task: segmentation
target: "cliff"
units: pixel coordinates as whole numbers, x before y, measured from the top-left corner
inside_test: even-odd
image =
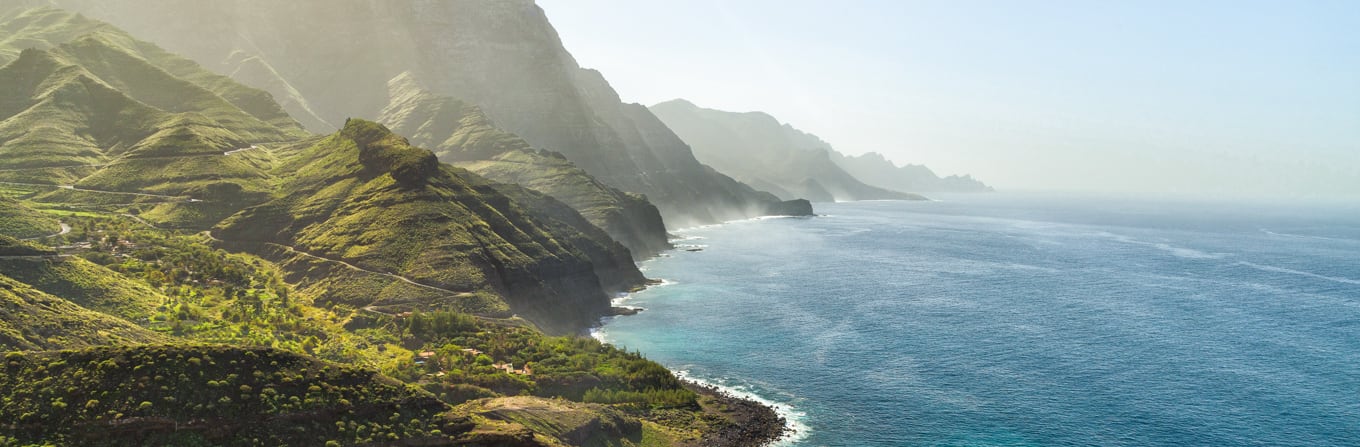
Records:
[[[279,197],[264,204],[247,209],[218,225],[213,234],[229,242],[269,243],[312,257],[346,263],[376,274],[392,274],[444,293],[434,302],[385,301],[375,295],[360,306],[389,306],[392,312],[451,308],[481,314],[498,307],[497,300],[551,332],[575,332],[589,326],[609,310],[609,293],[640,286],[644,280],[624,248],[602,233],[582,234],[580,226],[551,216],[555,212],[582,219],[566,206],[533,208],[501,192],[500,186],[461,169],[440,164],[432,152],[417,148],[379,124],[353,119],[339,133],[288,154],[273,174],[281,178]],[[545,203],[553,199],[525,190],[515,192]],[[359,299],[363,296],[330,297],[334,300]]]
[[[602,182],[620,190],[646,195],[672,227],[759,215],[779,200],[723,175],[714,175],[696,160],[688,147],[642,105],[624,104],[599,72],[581,68],[566,50],[542,10],[528,0],[383,1],[379,0],[295,1],[239,0],[204,4],[165,0],[60,0],[56,3],[104,19],[184,54],[216,70],[268,90],[314,131],[328,131],[349,116],[376,116],[389,102],[387,83],[404,72],[436,94],[478,105],[498,126],[523,138],[534,147],[558,152]],[[304,18],[309,26],[296,26]]]
[[[697,157],[703,162],[746,183],[766,188],[786,199],[801,197],[816,201],[885,200],[923,200],[920,195],[865,184],[832,161],[837,155],[828,143],[780,122],[773,117],[762,112],[738,113],[702,108],[683,100],[674,100],[651,106],[652,112],[692,147]]]

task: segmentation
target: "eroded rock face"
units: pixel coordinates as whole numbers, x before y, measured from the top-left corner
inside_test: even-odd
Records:
[[[476,104],[498,125],[524,138],[534,147],[559,152],[600,181],[623,190],[647,195],[672,227],[751,216],[778,200],[728,177],[713,174],[695,159],[688,146],[642,106],[623,103],[598,71],[582,69],[564,47],[542,10],[529,0],[361,0],[305,1],[241,0],[206,3],[165,0],[57,0],[57,4],[107,20],[222,72],[270,90],[297,119],[316,132],[329,132],[347,117],[375,117],[389,101],[387,82],[405,72],[436,93]]]

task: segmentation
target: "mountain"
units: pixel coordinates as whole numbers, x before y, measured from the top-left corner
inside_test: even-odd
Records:
[[[442,128],[442,114],[409,116],[456,141],[440,150],[476,153],[505,146],[498,154],[470,161],[490,164],[486,172],[521,175],[525,184],[560,196],[593,215],[593,221],[565,202],[525,186],[493,181],[449,164],[375,123],[354,119],[332,136],[307,135],[264,91],[251,89],[94,20],[49,8],[21,9],[51,1],[12,0],[0,5],[0,174],[0,231],[41,238],[56,249],[0,235],[0,350],[8,351],[0,367],[0,445],[232,445],[693,446],[761,445],[779,436],[784,422],[769,408],[688,385],[658,363],[579,334],[610,312],[609,296],[646,284],[628,250],[593,222],[621,221],[614,213],[641,212],[635,232],[657,241],[660,214],[640,196],[606,186],[553,152],[536,149],[473,108],[459,115],[458,128]],[[807,202],[769,200],[765,211],[796,212]],[[548,174],[513,173],[515,161],[530,163]]]
[[[0,6],[0,28],[6,35],[0,42],[0,66],[13,61],[25,49],[48,49],[64,44],[72,43],[70,52],[80,54],[88,67],[102,80],[148,104],[172,112],[191,110],[207,113],[229,124],[251,124],[252,131],[270,134],[276,131],[250,122],[252,118],[279,129],[294,130],[300,126],[266,91],[245,86],[229,77],[211,72],[192,61],[168,52],[153,44],[135,39],[127,33],[109,24],[67,11],[53,8],[22,8],[23,2],[12,2],[8,13]],[[136,59],[151,65],[154,69],[138,64],[128,63],[128,59]],[[236,111],[245,112],[250,118],[239,117]],[[119,51],[108,52],[102,47],[111,47]],[[219,100],[229,103],[231,107],[222,106]]]
[[[369,295],[363,306],[398,305],[393,311],[449,307],[487,313],[501,300],[513,310],[552,332],[570,332],[584,329],[610,310],[608,292],[626,291],[644,282],[626,249],[589,224],[563,222],[543,208],[530,208],[503,192],[517,187],[495,184],[465,170],[440,164],[432,152],[414,147],[379,124],[351,118],[340,132],[287,156],[273,173],[281,178],[279,197],[230,217],[213,230],[216,236],[230,242],[269,243],[312,257],[351,264],[369,272],[399,275],[427,288],[450,292],[437,303],[390,303]],[[513,193],[545,202],[556,201],[521,188]],[[557,212],[580,217],[560,202]]]
[[[639,259],[652,256],[670,247],[664,223],[658,210],[643,197],[618,190],[597,180],[558,153],[534,149],[521,138],[496,126],[478,107],[452,98],[432,94],[418,86],[409,76],[401,75],[389,82],[391,103],[383,109],[378,121],[390,126],[395,133],[408,136],[415,145],[433,150],[440,160],[469,170],[497,182],[521,185],[559,200],[577,210],[587,219],[624,245]]]
[[[674,100],[652,106],[651,111],[694,149],[694,153],[701,161],[746,183],[767,188],[784,198],[805,197],[814,201],[861,200],[924,200],[922,196],[865,185],[832,161],[833,149],[817,137],[804,133],[762,112],[738,113],[701,108],[685,100]]]
[[[363,0],[281,2],[261,0],[191,3],[169,0],[57,0],[56,4],[108,21],[246,83],[267,89],[292,113],[316,132],[329,132],[349,116],[377,116],[390,102],[387,82],[405,73],[435,94],[478,105],[497,126],[517,135],[534,147],[558,152],[601,182],[621,190],[646,195],[672,228],[800,209],[799,204],[781,204],[775,196],[755,190],[698,163],[687,145],[642,105],[624,104],[599,72],[581,68],[564,47],[541,9],[530,0],[457,0],[440,2]],[[307,18],[308,27],[297,27],[298,18]]]
[[[6,64],[0,68],[0,114],[0,181],[66,186],[69,190],[37,196],[36,201],[69,202],[79,197],[87,205],[160,201],[156,211],[147,215],[163,224],[184,227],[205,227],[245,205],[267,198],[268,180],[254,154],[225,155],[260,143],[295,140],[307,134],[265,92],[244,86],[103,23],[70,12],[41,8],[8,13],[0,27],[14,33],[0,45]]]
[[[898,166],[880,154],[873,152],[856,156],[848,156],[832,151],[831,156],[833,161],[847,172],[869,184],[885,188],[929,192],[992,192],[992,188],[968,175],[940,177],[927,167],[920,165],[910,165]]]

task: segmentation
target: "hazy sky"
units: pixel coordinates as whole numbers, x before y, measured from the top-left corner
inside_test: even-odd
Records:
[[[801,129],[817,134],[845,153],[881,152],[900,163],[924,163],[942,174],[969,173],[1002,189],[1035,189],[1307,195],[1318,194],[1360,196],[1360,1],[998,1],[622,0],[539,0],[567,47],[584,67],[600,69],[626,101],[650,104],[682,96],[704,107],[735,111],[763,110]]]

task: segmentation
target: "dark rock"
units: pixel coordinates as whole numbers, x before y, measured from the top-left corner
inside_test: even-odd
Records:
[[[766,210],[766,215],[777,216],[813,216],[814,212],[810,201],[803,199],[795,199],[769,205]]]

